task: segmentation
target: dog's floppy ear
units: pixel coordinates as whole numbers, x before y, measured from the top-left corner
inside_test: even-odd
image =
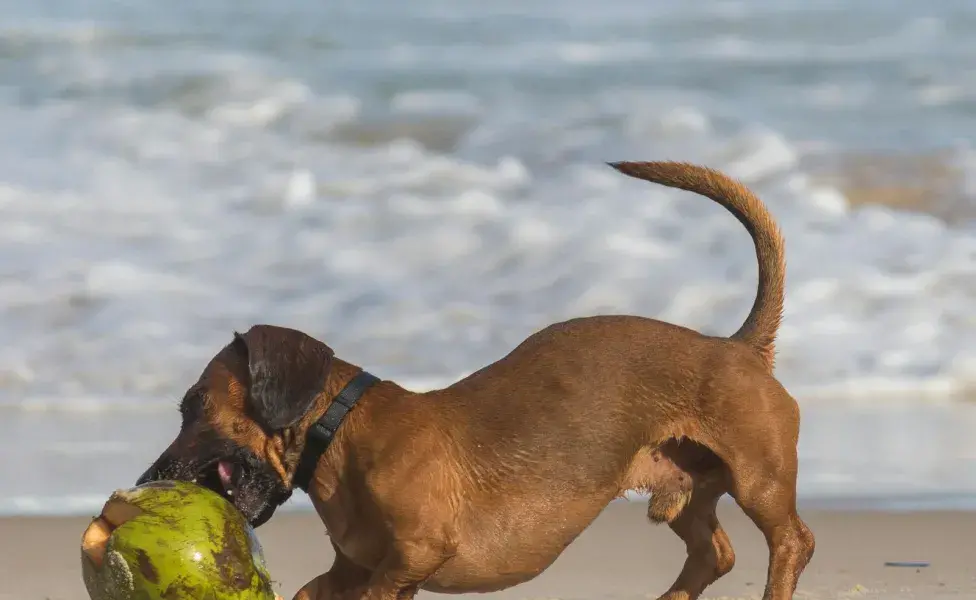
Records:
[[[234,341],[246,354],[250,379],[248,387],[248,407],[257,421],[270,431],[278,431],[293,426],[313,407],[316,398],[325,388],[328,378],[334,353],[332,349],[323,343],[297,330],[269,325],[255,325],[244,334],[234,333]]]

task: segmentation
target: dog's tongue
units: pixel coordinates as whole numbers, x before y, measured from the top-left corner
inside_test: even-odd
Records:
[[[221,482],[225,489],[226,490],[232,490],[232,478],[234,470],[233,465],[226,461],[219,461],[217,470]]]

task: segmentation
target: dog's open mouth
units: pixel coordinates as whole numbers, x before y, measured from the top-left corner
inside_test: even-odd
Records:
[[[227,499],[233,501],[235,494],[239,492],[244,475],[243,468],[226,459],[219,459],[209,464],[203,468],[193,482],[208,488],[222,495]]]
[[[235,470],[233,465],[226,461],[219,461],[217,467],[218,476],[220,481],[228,495],[233,495],[233,487],[232,478]]]
[[[277,508],[290,497],[291,491],[282,481],[280,475],[248,449],[225,449],[212,453],[204,460],[188,460],[163,456],[139,478],[138,484],[163,479],[174,479],[193,482],[218,494],[233,505],[256,527],[268,520]]]

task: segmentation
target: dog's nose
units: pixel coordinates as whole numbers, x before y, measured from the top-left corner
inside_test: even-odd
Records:
[[[164,467],[171,462],[164,455],[157,459],[137,480],[136,485],[140,485],[161,479]]]
[[[138,486],[152,481],[157,477],[158,470],[154,465],[147,470],[137,479],[136,484]]]

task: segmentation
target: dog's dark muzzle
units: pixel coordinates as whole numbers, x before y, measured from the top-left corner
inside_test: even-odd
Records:
[[[256,529],[271,518],[278,507],[290,498],[291,490],[281,480],[278,474],[249,450],[239,447],[233,448],[228,444],[222,444],[219,453],[210,453],[203,459],[174,457],[172,447],[157,459],[137,480],[137,485],[160,480],[176,480],[193,482],[219,494],[234,505]]]
[[[165,456],[161,457],[140,476],[136,482],[136,486],[151,482],[162,480],[192,480],[196,478],[187,469],[178,467],[177,461]],[[180,476],[181,471],[185,472],[184,476]]]

